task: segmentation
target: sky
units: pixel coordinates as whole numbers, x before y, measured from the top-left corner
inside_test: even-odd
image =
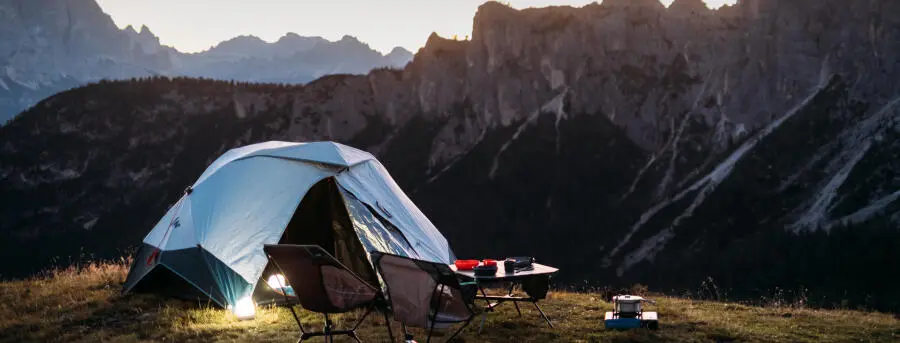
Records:
[[[244,0],[96,0],[121,29],[132,24],[138,31],[143,24],[160,38],[162,44],[172,46],[182,52],[197,52],[205,50],[222,41],[242,35],[253,35],[270,42],[276,41],[288,31],[304,36],[319,36],[333,41],[350,34],[385,54],[398,45],[415,53],[424,44],[432,31],[442,36],[463,38],[471,34],[473,16],[478,8],[485,0]],[[507,0],[515,8],[541,7],[559,5],[583,6],[598,0]],[[732,4],[737,0],[705,0],[710,7],[717,8],[724,4]],[[667,6],[673,0],[661,0]]]

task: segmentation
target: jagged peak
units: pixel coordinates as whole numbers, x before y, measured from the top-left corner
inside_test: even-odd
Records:
[[[274,44],[278,45],[291,44],[308,44],[315,45],[313,44],[324,43],[328,41],[320,36],[303,36],[293,32],[288,32],[278,39]]]
[[[344,35],[340,40],[332,43],[336,46],[352,49],[360,49],[358,51],[362,52],[363,51],[369,52],[370,51],[374,52],[368,44],[368,43],[363,42],[354,36],[350,35]]]
[[[665,6],[658,0],[602,0],[601,6],[605,7],[616,8],[643,8],[655,10],[665,10]]]
[[[277,45],[285,44],[296,41],[302,40],[306,37],[304,37],[292,32],[287,32],[287,33],[278,39],[274,44],[279,44]]]
[[[229,51],[227,52],[243,51],[247,49],[257,49],[265,46],[269,44],[259,37],[252,35],[241,35],[219,43],[206,51],[215,51],[222,52]]]
[[[425,46],[440,44],[443,42],[448,41],[448,39],[441,37],[438,33],[434,32],[432,32],[429,36],[426,42]]]
[[[703,0],[674,0],[669,7],[669,11],[672,11],[680,13],[695,13],[700,14],[705,13],[709,13],[712,11]]]
[[[408,54],[413,54],[410,51],[402,47],[398,46],[396,47],[395,47],[387,54],[389,55]]]
[[[460,41],[446,38],[442,37],[438,34],[436,32],[432,32],[422,49],[419,51],[426,53],[445,50],[452,50],[464,47],[466,43],[465,41]]]
[[[517,16],[522,13],[520,11],[504,4],[494,1],[488,1],[479,6],[474,16],[472,35],[473,39],[478,36],[485,27],[489,27],[495,25],[491,23],[510,21],[514,21]],[[428,37],[431,42],[432,38],[440,39],[444,39],[432,32],[432,37]]]
[[[128,34],[129,36],[147,38],[156,38],[155,34],[153,34],[151,30],[145,25],[141,25],[140,32],[136,30],[133,25],[127,25],[122,31]]]
[[[515,11],[515,9],[508,5],[497,1],[487,1],[478,7],[478,11],[489,11],[493,10],[510,11]]]
[[[475,17],[476,22],[479,17],[489,16],[493,17],[498,15],[511,14],[519,13],[517,12],[519,11],[505,4],[495,1],[488,1],[479,6],[476,12]]]
[[[713,10],[716,14],[725,17],[735,17],[740,16],[740,6],[737,4],[726,4]]]
[[[344,35],[339,42],[345,42],[362,43],[359,39],[354,36],[350,35]]]
[[[259,37],[254,35],[240,35],[225,41],[222,43],[228,42],[245,41],[249,42],[252,41],[256,42],[256,41],[265,43],[265,41]]]

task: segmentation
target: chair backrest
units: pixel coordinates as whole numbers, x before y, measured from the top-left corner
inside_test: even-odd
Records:
[[[443,328],[450,324],[463,322],[470,319],[474,313],[463,295],[459,282],[455,274],[447,265],[414,259],[386,253],[374,252],[372,256],[376,269],[380,274],[386,286],[386,293],[395,319],[409,326],[428,328]]]
[[[277,245],[265,245],[264,250],[271,262],[275,264],[277,272],[282,273],[287,282],[291,287],[301,306],[310,311],[322,313],[341,313],[365,306],[377,299],[380,294],[378,290],[345,267],[336,259],[319,246],[313,245],[302,245],[281,244]]]

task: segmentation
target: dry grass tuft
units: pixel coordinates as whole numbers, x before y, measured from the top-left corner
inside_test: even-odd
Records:
[[[72,266],[65,268],[51,269],[40,274],[33,280],[39,280],[50,281],[61,286],[72,286],[76,287],[86,284],[119,284],[123,283],[132,263],[133,259],[129,257],[113,261],[106,261],[92,262],[80,265]]]
[[[290,312],[282,308],[260,307],[254,320],[239,321],[230,312],[202,303],[173,300],[147,295],[120,296],[120,290],[131,261],[125,259],[50,271],[32,279],[0,283],[0,342],[72,342],[241,341],[294,342],[299,335]],[[842,310],[819,310],[789,306],[755,306],[667,297],[657,297],[662,327],[656,331],[639,330],[617,331],[603,329],[603,314],[612,307],[596,293],[554,292],[541,305],[554,322],[556,329],[550,329],[541,321],[532,307],[522,306],[523,317],[519,317],[513,307],[505,305],[487,316],[484,332],[477,334],[480,316],[463,333],[460,341],[479,342],[654,342],[668,341],[689,342],[799,342],[900,341],[900,320],[887,314]],[[359,330],[360,337],[369,342],[386,341],[387,336],[380,316],[370,316]],[[300,318],[308,329],[319,330],[323,321],[316,314],[303,311]],[[360,313],[352,313],[336,317],[336,325],[350,325]],[[399,326],[394,322],[393,331],[398,334]]]

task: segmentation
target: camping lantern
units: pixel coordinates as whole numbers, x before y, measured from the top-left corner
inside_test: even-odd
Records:
[[[250,296],[247,296],[237,301],[233,307],[232,310],[236,317],[240,320],[246,320],[255,318],[255,313],[256,311],[255,304]]]
[[[273,274],[269,276],[266,282],[269,287],[274,290],[280,291],[287,287],[287,283],[285,277],[281,274]]]
[[[287,281],[283,274],[272,274],[267,278],[266,283],[273,291],[281,295],[290,296],[296,296],[291,286],[287,284]]]

